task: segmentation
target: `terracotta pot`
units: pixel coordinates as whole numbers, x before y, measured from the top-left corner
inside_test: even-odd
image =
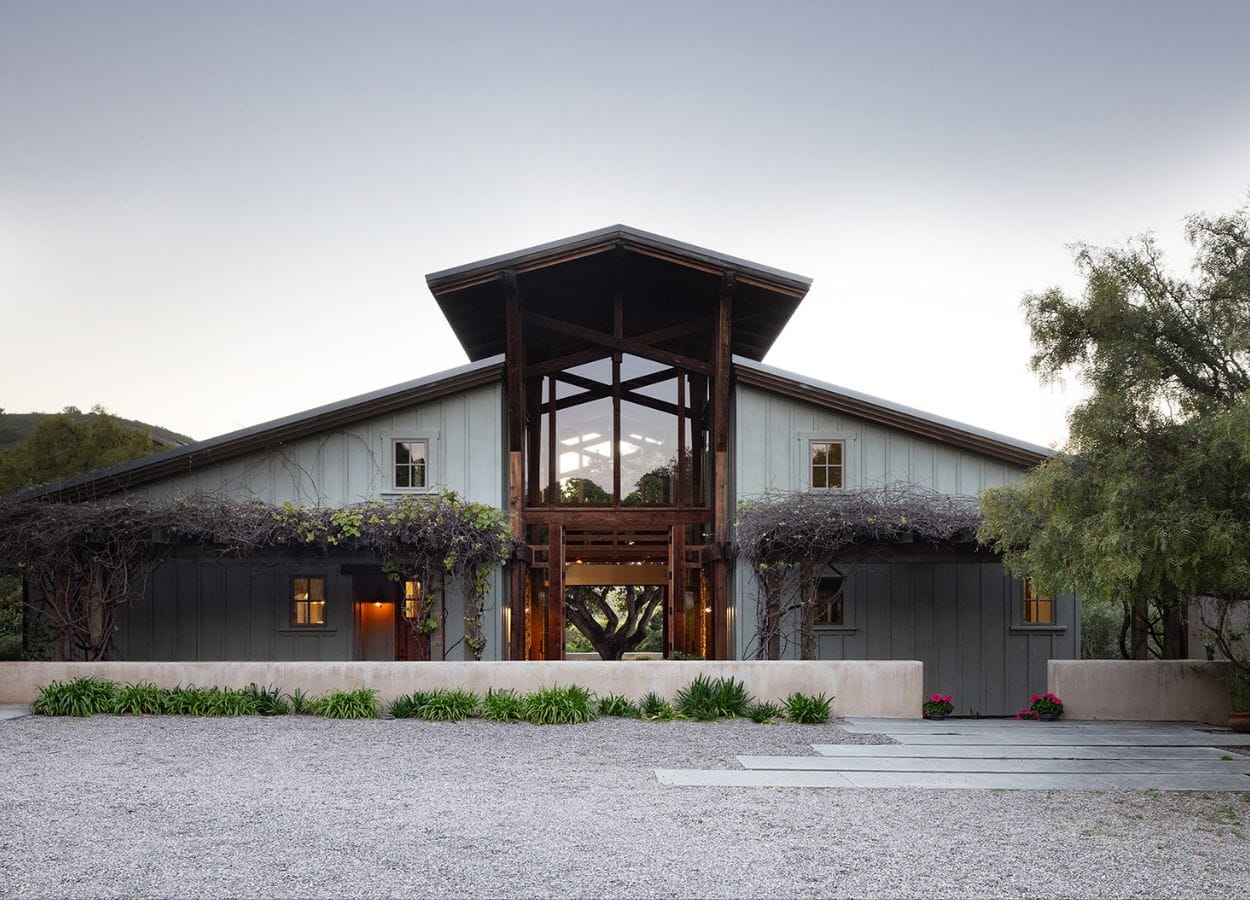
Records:
[[[1250,733],[1250,710],[1243,712],[1230,712],[1228,720],[1228,727],[1234,731],[1240,733]]]

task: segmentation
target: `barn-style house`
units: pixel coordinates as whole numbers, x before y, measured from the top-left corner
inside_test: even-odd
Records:
[[[638,618],[654,616],[663,656],[738,659],[799,653],[793,640],[761,647],[757,612],[763,595],[752,568],[735,557],[735,513],[740,501],[790,491],[833,492],[902,483],[957,497],[1007,483],[1048,456],[1046,449],[765,365],[761,361],[810,288],[807,278],[623,226],[612,227],[431,274],[427,285],[470,359],[468,365],[52,485],[41,496],[63,500],[211,495],[330,507],[451,492],[507,513],[519,544],[513,559],[490,572],[481,659],[564,659],[572,625],[593,630],[582,595],[602,603],[610,589],[628,590]],[[1020,696],[1046,687],[1046,660],[1078,656],[1079,622],[1075,597],[1040,597],[1006,573],[993,554],[968,539],[877,548],[819,572],[811,653],[822,659],[918,659],[925,663],[925,689],[958,693],[965,706],[988,715],[1009,713]],[[223,560],[189,552],[174,555],[154,572],[144,599],[120,613],[115,654],[125,660],[350,660],[466,658],[461,599],[447,590],[428,630],[415,631],[407,620],[427,585],[388,577],[377,563],[329,554]]]

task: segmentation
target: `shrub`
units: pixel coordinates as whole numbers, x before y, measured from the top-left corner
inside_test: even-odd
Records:
[[[462,721],[476,714],[480,699],[476,693],[461,688],[451,689],[441,688],[430,693],[420,707],[418,715],[427,721]]]
[[[709,721],[719,718],[744,716],[751,701],[743,683],[735,678],[720,678],[712,679],[705,675],[701,675],[677,693],[675,705],[678,712],[687,718],[703,721]]]
[[[255,708],[255,713],[262,716],[285,715],[291,710],[277,687],[261,687],[254,683],[250,683],[242,692]]]
[[[150,682],[140,682],[127,685],[119,690],[114,699],[113,710],[116,714],[143,715],[156,715],[165,712],[166,700],[169,692]]]
[[[604,697],[598,699],[597,710],[600,716],[638,718],[640,714],[638,706],[626,697],[614,693],[610,693]]]
[[[799,692],[794,692],[787,698],[786,705],[787,717],[798,724],[819,724],[829,720],[832,698],[827,697],[822,693],[816,696],[806,695]]]
[[[481,706],[481,716],[485,719],[498,722],[508,722],[525,720],[526,712],[524,698],[511,689],[489,689],[483,699]]]
[[[298,715],[311,715],[316,714],[316,698],[309,698],[302,689],[297,688],[287,694],[286,698],[289,703],[289,707],[291,712]]]
[[[652,720],[670,720],[675,718],[676,714],[671,704],[652,691],[644,695],[639,702],[641,718]]]
[[[380,713],[376,688],[360,688],[352,691],[342,690],[333,690],[314,702],[315,714],[332,719],[355,719],[378,718]]]
[[[81,676],[69,682],[53,682],[39,688],[38,694],[31,707],[34,714],[49,716],[70,716],[81,717],[101,713],[112,713],[118,685],[110,681],[93,676]]]
[[[409,694],[401,695],[393,700],[388,706],[388,712],[393,718],[402,719],[419,718],[421,709],[431,696],[429,692],[416,691]]]
[[[761,724],[770,723],[781,717],[784,711],[780,705],[772,702],[756,702],[747,709],[746,714],[753,722]]]
[[[543,688],[526,695],[524,699],[526,720],[535,724],[578,724],[590,721],[596,718],[596,713],[590,692],[579,685],[570,685],[565,687],[555,686]]]

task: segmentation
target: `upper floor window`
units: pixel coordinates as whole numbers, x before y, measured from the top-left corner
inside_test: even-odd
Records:
[[[1029,625],[1055,625],[1055,608],[1054,599],[1040,592],[1032,578],[1024,578],[1024,594],[1023,623]]]
[[[812,440],[810,444],[810,484],[813,489],[843,488],[844,484],[844,445],[842,441],[830,441]]]
[[[325,610],[326,604],[326,580],[324,576],[295,576],[292,580],[292,624],[298,626],[324,626],[326,622]]]
[[[393,488],[404,489],[423,488],[427,487],[427,474],[428,442],[424,440],[401,440],[393,440]]]

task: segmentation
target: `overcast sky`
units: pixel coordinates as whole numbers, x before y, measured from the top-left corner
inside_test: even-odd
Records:
[[[425,273],[619,222],[813,277],[813,289],[766,362],[1041,444],[1061,443],[1073,394],[1039,386],[1027,367],[1029,344],[1019,305],[1025,291],[1076,286],[1067,243],[1110,243],[1153,228],[1181,271],[1189,265],[1180,227],[1186,213],[1227,211],[1243,201],[1250,182],[1250,3],[587,3],[67,3],[0,1],[0,406],[16,412],[102,404],[114,412],[204,438],[460,364],[466,360],[424,285]]]

